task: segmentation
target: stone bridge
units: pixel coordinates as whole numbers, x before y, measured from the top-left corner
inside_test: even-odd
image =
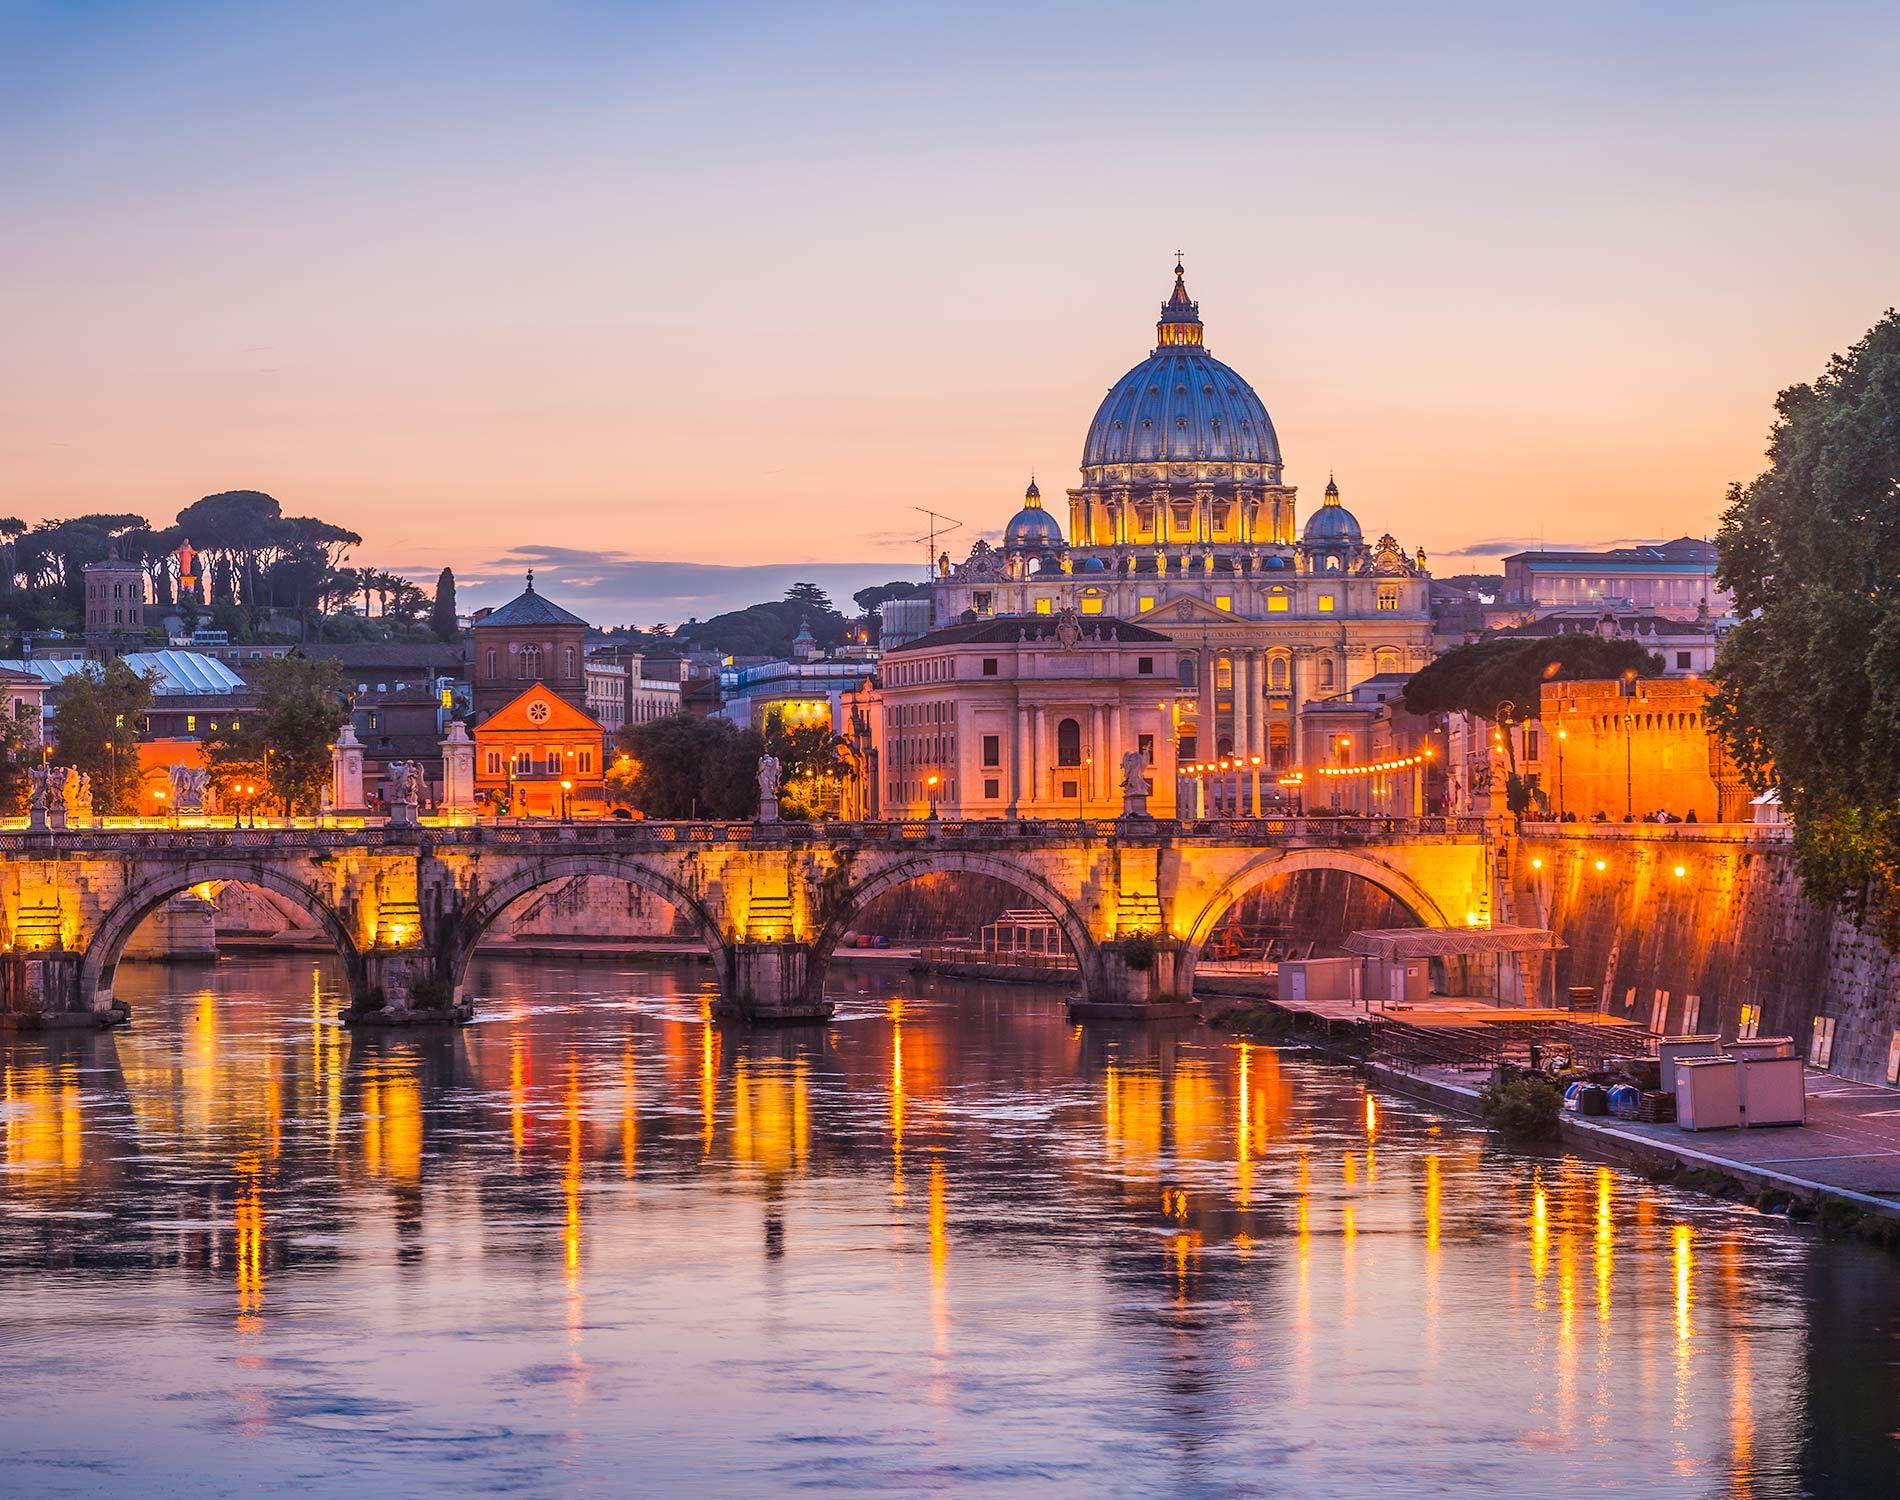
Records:
[[[1077,958],[1083,1002],[1133,1012],[1191,996],[1198,954],[1222,917],[1254,887],[1302,869],[1344,870],[1382,887],[1427,926],[1491,920],[1493,848],[1482,819],[1272,819],[1186,823],[1132,818],[1113,821],[826,824],[624,823],[242,829],[111,829],[0,833],[0,1013],[14,1025],[104,1023],[125,1012],[112,998],[116,968],[132,931],[167,899],[198,886],[239,880],[281,895],[308,912],[342,958],[352,999],[346,1018],[381,1021],[452,1020],[471,1013],[464,990],[470,959],[488,928],[512,903],[538,887],[579,874],[620,878],[653,893],[692,919],[710,951],[723,1014],[759,1020],[815,1019],[831,1014],[823,993],[829,958],[870,902],[907,881],[947,871],[986,875],[1011,886],[1052,915]]]

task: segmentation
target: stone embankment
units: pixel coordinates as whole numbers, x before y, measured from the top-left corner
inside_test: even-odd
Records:
[[[1747,825],[1526,825],[1511,842],[1509,912],[1517,923],[1553,928],[1566,945],[1556,964],[1558,988],[1582,984],[1597,989],[1609,1011],[1664,1033],[1695,1031],[1793,1036],[1801,1053],[1839,1078],[1888,1085],[1900,1015],[1900,959],[1837,912],[1813,903],[1801,889],[1785,830]],[[1822,1050],[1810,1054],[1820,1019]]]

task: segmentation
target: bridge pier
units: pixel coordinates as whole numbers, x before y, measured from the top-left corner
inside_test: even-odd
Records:
[[[1069,1000],[1069,1014],[1076,1019],[1158,1020],[1191,1017],[1199,1014],[1189,986],[1182,984],[1185,976],[1183,947],[1177,940],[1142,935],[1098,942],[1081,970],[1082,992]]]
[[[340,1015],[345,1024],[364,1026],[403,1026],[423,1024],[460,1024],[473,1018],[474,1002],[458,997],[454,983],[441,977],[435,957],[420,947],[369,949],[350,965],[351,1003]]]
[[[715,962],[721,973],[721,994],[712,1011],[719,1018],[768,1023],[814,1022],[829,1019],[835,1008],[823,995],[823,967],[815,961],[812,947],[806,944],[790,940],[769,942],[740,941],[726,944],[723,964],[715,951]]]
[[[8,952],[0,956],[0,1030],[29,1031],[52,1029],[109,1027],[129,1020],[129,1006],[108,999],[96,1008],[84,992],[83,973],[85,955],[57,949],[48,951]]]

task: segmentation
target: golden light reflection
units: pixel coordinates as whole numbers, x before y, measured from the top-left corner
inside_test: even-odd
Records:
[[[1546,1279],[1549,1268],[1550,1236],[1548,1194],[1543,1179],[1543,1168],[1534,1169],[1529,1244],[1530,1262],[1533,1278],[1540,1284]]]
[[[931,1275],[931,1314],[937,1353],[948,1353],[947,1263],[948,1257],[946,1182],[942,1160],[936,1158],[932,1163],[929,1189],[928,1234]]]
[[[366,1168],[372,1177],[385,1176],[400,1182],[414,1182],[420,1179],[422,1135],[421,1101],[418,1082],[412,1071],[414,1061],[388,1061],[372,1066],[365,1076],[362,1093],[362,1130]]]
[[[700,1088],[700,1106],[702,1122],[702,1155],[709,1156],[712,1148],[716,1119],[717,1087],[717,1073],[719,1037],[709,1016],[701,1027]]]
[[[621,1094],[622,1098],[621,1139],[623,1175],[631,1180],[635,1173],[638,1139],[638,1087],[634,1043],[629,1036],[624,1043],[621,1061]]]
[[[564,1264],[569,1286],[577,1285],[581,1263],[581,1213],[580,1194],[582,1171],[582,1138],[581,1093],[576,1060],[570,1055],[567,1062],[564,1098],[564,1115],[566,1127],[566,1150],[563,1180],[565,1214],[563,1238]]]
[[[509,1099],[511,1134],[515,1164],[519,1168],[527,1138],[527,1094],[528,1084],[522,1037],[518,1032],[512,1042],[510,1062]]]
[[[236,1327],[241,1333],[254,1333],[261,1327],[265,1282],[264,1263],[265,1219],[261,1193],[261,1166],[257,1157],[251,1154],[240,1158],[235,1165],[238,1187],[234,1210],[235,1243],[234,1268],[237,1297]]]
[[[1238,1042],[1238,1115],[1235,1135],[1236,1157],[1236,1202],[1243,1210],[1252,1204],[1252,1139],[1250,1056],[1252,1049],[1246,1041]]]
[[[70,1063],[5,1068],[0,1093],[3,1098],[5,1157],[11,1176],[18,1181],[75,1174],[83,1164],[82,1100],[76,1065]]]
[[[905,1097],[903,1068],[902,1001],[894,997],[890,1004],[891,1034],[891,1058],[889,1111],[892,1161],[891,1192],[894,1205],[902,1206],[905,1196],[903,1169],[903,1142]]]
[[[1679,1429],[1687,1427],[1690,1421],[1693,1386],[1693,1365],[1692,1326],[1694,1255],[1693,1232],[1688,1224],[1675,1224],[1671,1229],[1675,1314],[1676,1385],[1673,1423]]]
[[[1607,1329],[1611,1315],[1614,1259],[1614,1175],[1608,1167],[1598,1167],[1596,1175],[1596,1201],[1594,1253],[1597,1316],[1600,1325]]]

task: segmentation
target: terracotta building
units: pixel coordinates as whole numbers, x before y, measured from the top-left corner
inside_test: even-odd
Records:
[[[518,817],[561,818],[599,818],[605,814],[603,726],[554,692],[549,684],[537,682],[475,726],[475,790],[478,807]]]
[[[1543,686],[1541,720],[1514,729],[1521,772],[1536,775],[1551,815],[1590,820],[1601,814],[1610,821],[1642,820],[1660,810],[1681,818],[1693,812],[1699,821],[1746,821],[1750,793],[1706,716],[1714,685],[1698,680],[1666,680],[1560,682]]]
[[[582,715],[586,713],[585,643],[587,622],[536,593],[532,571],[528,573],[525,591],[509,603],[475,619],[470,630],[470,677],[476,726],[521,695],[531,683],[540,683]]]
[[[873,704],[856,697],[857,721],[870,727],[877,764],[875,805],[864,816],[922,818],[933,810],[945,818],[1118,816],[1122,810],[1121,757],[1137,749],[1148,758],[1152,815],[1173,817],[1176,787],[1173,718],[1178,687],[1175,645],[1165,634],[1110,617],[1087,621],[1067,612],[1054,618],[1022,617],[979,620],[928,633],[884,654]]]

